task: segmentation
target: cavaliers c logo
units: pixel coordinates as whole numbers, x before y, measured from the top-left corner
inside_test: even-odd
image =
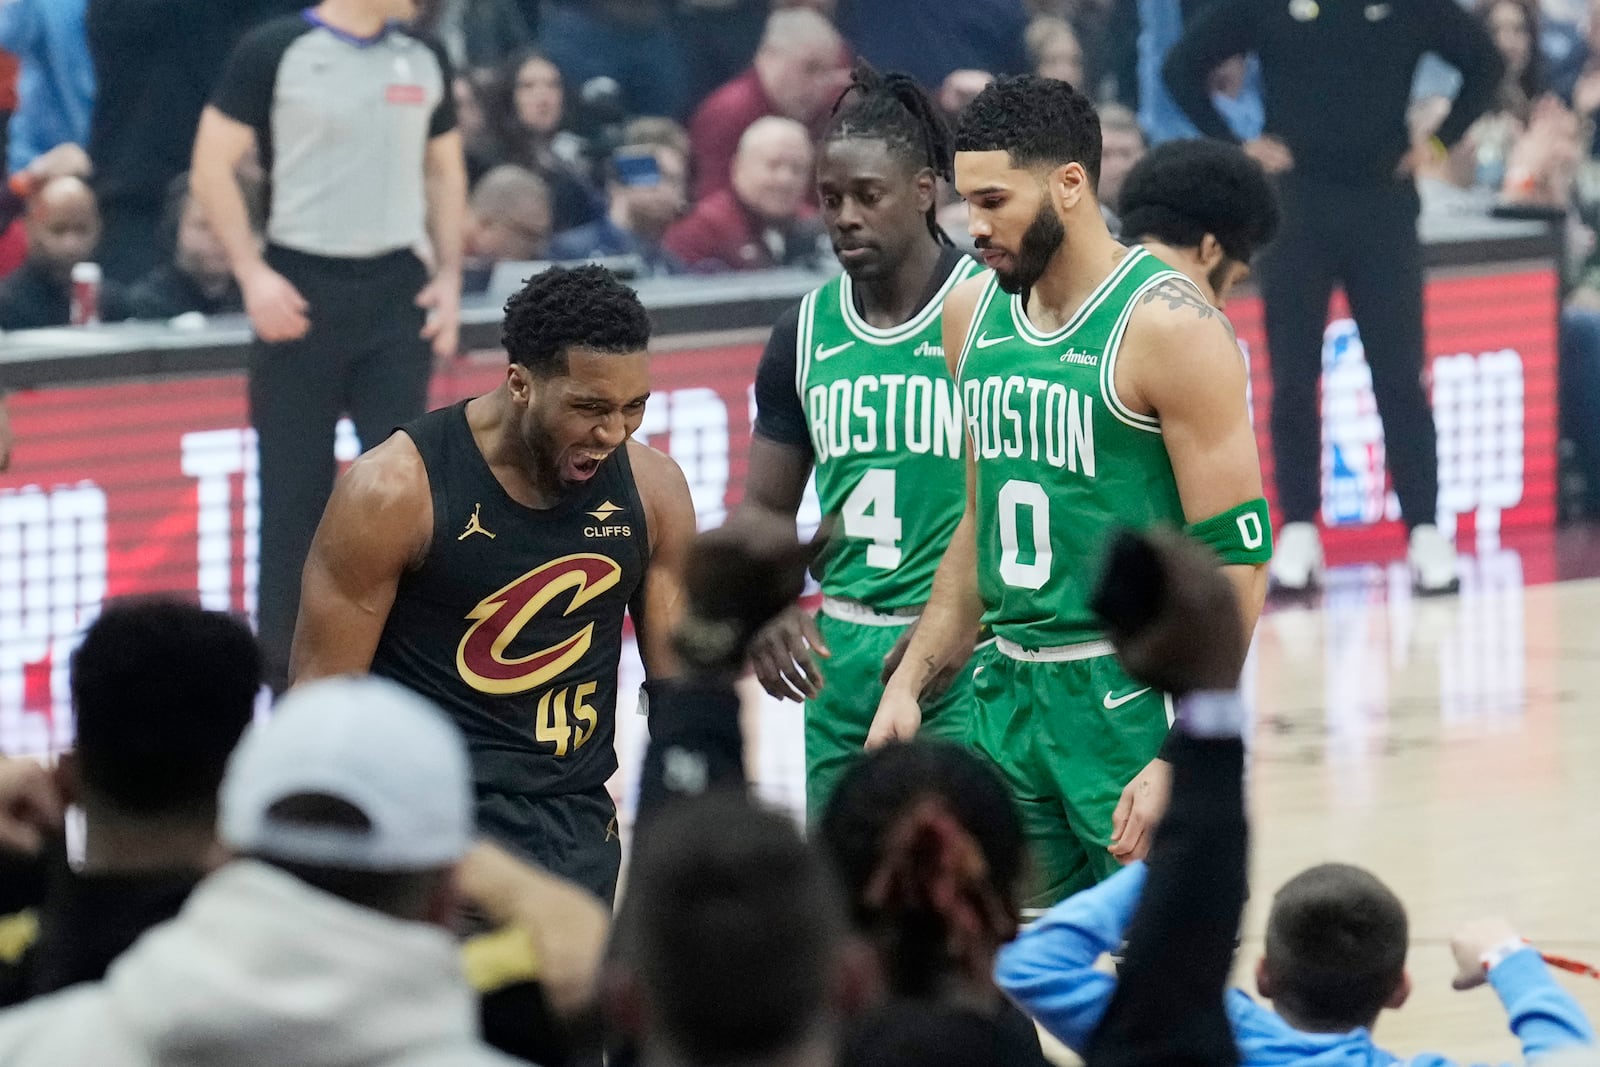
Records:
[[[545,684],[579,661],[590,648],[594,626],[593,622],[553,644],[522,657],[506,659],[505,650],[537,615],[565,592],[571,597],[559,616],[566,616],[616,585],[623,571],[617,562],[605,556],[582,553],[560,557],[531,570],[479,602],[465,618],[476,620],[459,643],[456,661],[460,676],[477,691],[499,695],[521,694]]]

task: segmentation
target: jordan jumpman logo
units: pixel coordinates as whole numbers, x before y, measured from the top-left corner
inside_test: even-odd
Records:
[[[463,541],[472,534],[482,534],[493,540],[497,536],[483,527],[480,521],[481,504],[476,504],[471,517],[464,532],[458,536],[458,541]]]

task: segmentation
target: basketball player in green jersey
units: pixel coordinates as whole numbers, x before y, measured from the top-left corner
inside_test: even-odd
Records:
[[[920,693],[969,652],[980,622],[991,626],[997,641],[977,654],[970,743],[991,757],[1005,774],[1021,810],[1035,861],[1028,905],[1046,906],[1114,872],[1121,860],[1141,853],[1163,805],[1168,771],[1158,756],[1171,719],[1165,696],[1133,683],[1118,666],[1088,601],[1109,535],[1118,527],[1180,526],[1214,549],[1229,570],[1250,626],[1260,611],[1270,536],[1255,440],[1246,406],[1246,370],[1230,327],[1192,282],[1142,247],[1125,248],[1108,233],[1095,198],[1101,138],[1090,101],[1064,82],[1023,75],[994,82],[963,113],[956,136],[955,185],[969,203],[969,228],[991,273],[959,286],[944,302],[944,348],[960,391],[970,444],[967,506],[938,570],[933,593],[903,660],[887,686],[867,744],[911,736],[920,728]],[[1126,799],[1124,823],[1114,835],[1113,818]]]
[[[823,604],[815,621],[797,606],[770,625],[752,646],[751,664],[769,694],[806,702],[807,807],[818,815],[843,772],[860,755],[882,691],[880,677],[886,656],[929,598],[935,569],[964,508],[963,429],[954,385],[946,367],[939,323],[943,299],[958,283],[981,272],[980,265],[954,248],[934,219],[937,177],[950,178],[950,134],[935,106],[911,78],[858,68],[820,143],[817,171],[819,203],[844,275],[812,292],[777,323],[757,372],[757,416],[748,469],[745,505],[794,518],[813,468],[823,512],[839,519],[821,576]],[[956,683],[927,713],[929,732],[950,737],[966,727],[971,678]]]

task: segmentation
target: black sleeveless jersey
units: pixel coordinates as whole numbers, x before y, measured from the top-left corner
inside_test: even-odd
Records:
[[[472,436],[463,402],[425,415],[401,429],[414,441],[428,473],[434,517],[431,545],[422,566],[403,575],[370,669],[421,693],[447,710],[467,737],[478,792],[533,796],[574,793],[601,787],[617,767],[614,746],[615,710],[624,613],[642,581],[649,555],[645,515],[624,445],[550,509],[532,509],[513,501],[496,479]]]

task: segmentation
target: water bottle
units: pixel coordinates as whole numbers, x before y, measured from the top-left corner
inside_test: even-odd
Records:
[[[101,321],[100,308],[100,299],[103,276],[101,266],[92,262],[80,262],[71,269],[71,281],[70,324],[76,326],[95,325]]]

